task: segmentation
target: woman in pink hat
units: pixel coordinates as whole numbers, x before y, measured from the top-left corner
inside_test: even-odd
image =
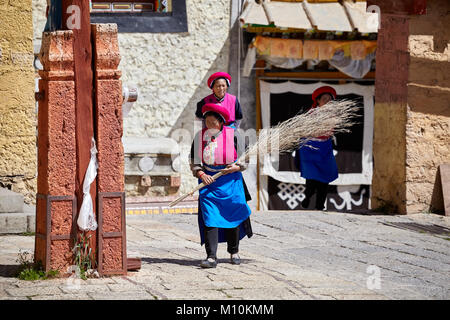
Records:
[[[201,244],[205,243],[207,258],[200,263],[201,268],[214,268],[217,264],[217,258],[216,253],[219,242],[227,242],[227,250],[230,254],[230,260],[232,264],[240,264],[239,249],[239,242],[244,236],[252,237],[252,231],[249,217],[252,212],[246,202],[242,175],[241,171],[245,170],[245,165],[236,162],[240,153],[244,151],[243,147],[237,145],[241,141],[237,138],[234,128],[224,125],[230,121],[230,113],[222,104],[206,103],[202,108],[202,117],[204,118],[206,127],[196,134],[191,147],[190,162],[193,175],[199,179],[199,183],[203,182],[206,186],[199,190],[199,201],[198,220],[201,239]],[[224,175],[215,180],[211,177],[219,171],[224,171]]]
[[[317,141],[311,141],[297,150],[295,157],[295,162],[300,171],[302,177],[306,179],[305,190],[305,197],[301,204],[304,209],[309,209],[310,199],[316,193],[316,197],[315,210],[324,210],[328,189],[328,184],[338,178],[338,171],[336,162],[333,151],[331,135],[318,137]],[[330,101],[336,99],[337,95],[335,89],[329,86],[322,86],[314,91],[312,95],[313,104],[311,109],[321,107]]]
[[[240,122],[243,117],[241,107],[237,97],[226,92],[231,84],[231,77],[228,73],[224,72],[216,72],[209,77],[207,83],[208,87],[212,89],[212,93],[201,100],[197,104],[197,108],[195,114],[198,119],[203,120],[202,115],[202,107],[207,103],[212,103],[219,104],[225,107],[228,111],[230,116],[228,121],[225,125],[235,128],[239,128]]]

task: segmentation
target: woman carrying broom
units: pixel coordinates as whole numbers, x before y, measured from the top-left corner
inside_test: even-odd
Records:
[[[231,255],[230,260],[232,264],[240,264],[239,249],[239,241],[246,235],[251,238],[252,234],[249,218],[251,211],[246,202],[242,176],[241,172],[246,168],[236,162],[239,153],[244,151],[243,147],[237,145],[239,140],[236,136],[235,130],[225,124],[230,122],[230,114],[227,108],[221,104],[207,103],[202,106],[202,116],[205,121],[205,127],[195,136],[191,149],[191,168],[193,175],[199,179],[199,183],[203,182],[206,186],[199,191],[199,205],[198,220],[201,239],[201,244],[205,243],[207,258],[200,263],[201,268],[214,268],[217,264],[217,248],[219,242],[227,242],[227,250]],[[211,176],[220,171],[225,174],[215,181]]]
[[[309,208],[310,199],[315,192],[316,194],[315,210],[323,210],[328,190],[328,184],[338,178],[338,171],[335,158],[333,154],[333,149],[331,135],[321,136],[317,137],[315,141],[310,141],[296,151],[295,158],[295,162],[300,171],[302,177],[306,179],[305,199],[301,203],[303,208]],[[336,90],[329,86],[324,86],[315,90],[312,95],[313,104],[311,109],[322,107],[330,101],[336,99]]]

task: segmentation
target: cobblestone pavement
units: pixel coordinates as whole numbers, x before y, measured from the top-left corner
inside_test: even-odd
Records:
[[[420,214],[408,216],[357,215],[332,212],[257,212],[252,214],[253,237],[243,239],[240,246],[241,266],[231,265],[225,244],[219,245],[219,263],[216,269],[201,269],[198,262],[205,257],[204,247],[200,247],[196,215],[168,214],[133,216],[127,216],[127,228],[128,256],[142,257],[142,269],[122,277],[110,277],[84,280],[60,279],[37,281],[23,281],[10,276],[18,266],[16,260],[19,249],[33,252],[34,236],[0,235],[0,299],[289,299],[304,300],[327,299],[450,299],[450,233],[439,234],[405,228],[414,224],[450,227],[450,218],[433,214]]]

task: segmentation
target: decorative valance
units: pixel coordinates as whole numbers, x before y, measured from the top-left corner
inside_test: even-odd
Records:
[[[367,55],[375,51],[377,45],[377,41],[363,40],[351,41],[353,40],[308,40],[286,39],[260,36],[256,36],[253,42],[253,46],[255,46],[258,54],[263,56],[265,55],[275,57],[302,59],[308,59],[331,60],[337,51],[343,51],[345,57],[351,57],[352,60],[361,60],[365,59]]]
[[[244,64],[243,75],[248,77],[255,62],[257,55],[272,65],[286,69],[293,69],[301,65],[306,61],[315,64],[322,60],[328,61],[330,65],[342,72],[354,78],[362,78],[371,70],[372,62],[375,57],[377,42],[368,40],[312,40],[290,39],[256,36],[250,46]]]

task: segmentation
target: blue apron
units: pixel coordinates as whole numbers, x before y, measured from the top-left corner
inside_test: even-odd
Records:
[[[244,226],[243,222],[249,218],[251,211],[246,201],[243,184],[242,173],[238,171],[233,173],[221,176],[211,184],[206,186],[199,190],[199,210],[198,215],[199,229],[201,237],[201,243],[204,244],[204,226],[219,228],[219,242],[226,242],[224,229],[222,228],[231,228],[240,227],[240,239],[244,238],[248,233]],[[209,166],[215,169],[224,169],[226,165],[221,166]],[[205,169],[205,173],[212,176],[218,172],[212,172]],[[199,178],[199,183],[203,182]]]
[[[333,151],[331,138],[324,141],[309,141],[307,144],[317,149],[313,149],[303,145],[297,152],[298,156],[296,159],[302,177],[306,179],[311,179],[325,183],[329,183],[338,178],[338,171],[336,162]]]

